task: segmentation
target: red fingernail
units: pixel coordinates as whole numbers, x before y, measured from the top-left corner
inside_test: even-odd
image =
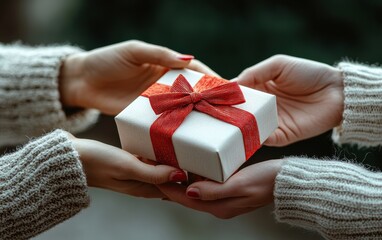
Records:
[[[200,198],[199,191],[199,190],[195,188],[192,188],[188,189],[186,193],[188,197],[196,199],[199,199]]]
[[[194,59],[194,56],[192,55],[180,55],[176,57],[181,60],[188,61]]]
[[[179,170],[175,171],[170,174],[170,181],[173,182],[180,182],[185,181],[187,180],[187,176],[186,175],[183,171]]]

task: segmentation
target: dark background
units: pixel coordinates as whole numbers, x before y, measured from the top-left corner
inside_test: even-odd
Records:
[[[40,0],[18,0],[4,1],[0,1],[0,42],[9,43],[19,40],[26,44],[34,45],[47,44],[63,44],[67,43],[79,46],[87,50],[131,39],[137,39],[169,47],[180,52],[192,54],[205,63],[226,79],[234,78],[244,69],[275,54],[281,53],[311,59],[332,65],[344,59],[348,59],[371,64],[381,62],[382,54],[382,0],[331,0],[309,1],[254,0],[214,1],[199,0],[187,1],[172,0],[160,1],[150,0],[104,1],[100,0],[66,1]],[[282,148],[263,148],[257,152],[250,162],[291,155],[303,155],[319,157],[331,157],[346,158],[374,166],[381,166],[382,153],[381,149],[358,149],[348,146],[336,147],[332,144],[329,133]],[[78,136],[97,139],[107,143],[120,146],[113,118],[109,116],[102,116],[98,124],[92,129]]]

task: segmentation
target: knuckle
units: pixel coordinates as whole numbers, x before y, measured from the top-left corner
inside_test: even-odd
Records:
[[[252,69],[253,69],[253,65],[252,67],[248,67],[242,71],[242,73],[238,76],[241,77],[245,76],[249,74],[250,74]]]
[[[163,59],[160,57],[168,55],[171,51],[169,48],[161,46],[158,46],[158,52],[157,56],[159,59]]]
[[[149,181],[150,183],[155,185],[160,184],[161,184],[165,181],[163,181],[163,176],[157,175],[151,175],[149,179]]]
[[[220,199],[221,198],[221,194],[218,192],[214,192],[207,196],[208,199],[206,200],[213,200]]]
[[[151,50],[152,52],[151,56],[150,57],[152,62],[153,62],[160,65],[165,65],[165,61],[166,62],[169,51],[169,49],[165,47],[159,46],[157,46]]]
[[[283,54],[275,54],[277,55],[273,55],[271,58],[271,59],[276,60],[282,60],[286,58],[287,56]]]
[[[275,65],[280,66],[288,60],[289,56],[282,54],[277,54],[271,57],[270,58],[270,62],[274,63]]]
[[[125,43],[131,46],[132,47],[136,47],[142,45],[143,42],[135,39],[131,39],[133,40],[129,40]]]

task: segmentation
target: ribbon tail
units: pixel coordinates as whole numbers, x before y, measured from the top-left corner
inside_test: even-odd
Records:
[[[212,105],[205,101],[201,101],[195,105],[195,109],[211,116],[222,121],[226,122],[239,128],[242,134],[243,138],[245,154],[247,160],[260,148],[260,144],[259,133],[257,122],[255,117],[250,113],[241,109],[230,106],[218,105]]]
[[[172,166],[179,168],[179,165],[176,156],[174,147],[172,141],[172,137],[177,128],[179,127],[187,116],[193,109],[193,103],[180,108],[171,111],[167,111],[163,113],[160,117],[156,119],[150,128],[150,135],[156,159],[160,163]]]

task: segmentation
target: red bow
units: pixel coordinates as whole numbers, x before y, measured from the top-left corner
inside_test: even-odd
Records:
[[[253,115],[243,110],[230,106],[237,104],[244,103],[245,99],[237,82],[229,82],[225,84],[217,86],[201,92],[195,92],[184,76],[180,74],[171,87],[170,92],[149,96],[149,100],[153,110],[157,114],[162,114],[152,125],[150,129],[150,134],[156,158],[157,161],[172,166],[179,167],[172,142],[172,136],[175,131],[182,123],[189,113],[194,109],[209,115],[223,121],[239,127],[243,135],[244,145],[247,159],[260,147],[256,120]]]
[[[174,110],[180,108],[187,107],[187,109],[191,108],[190,113],[194,107],[198,111],[209,114],[209,109],[206,110],[205,107],[212,107],[212,105],[232,105],[244,103],[245,99],[238,84],[235,82],[231,82],[203,91],[199,93],[194,91],[192,87],[181,73],[173,84],[169,93],[165,93],[154,95],[149,98],[152,108],[157,115],[167,111]]]

